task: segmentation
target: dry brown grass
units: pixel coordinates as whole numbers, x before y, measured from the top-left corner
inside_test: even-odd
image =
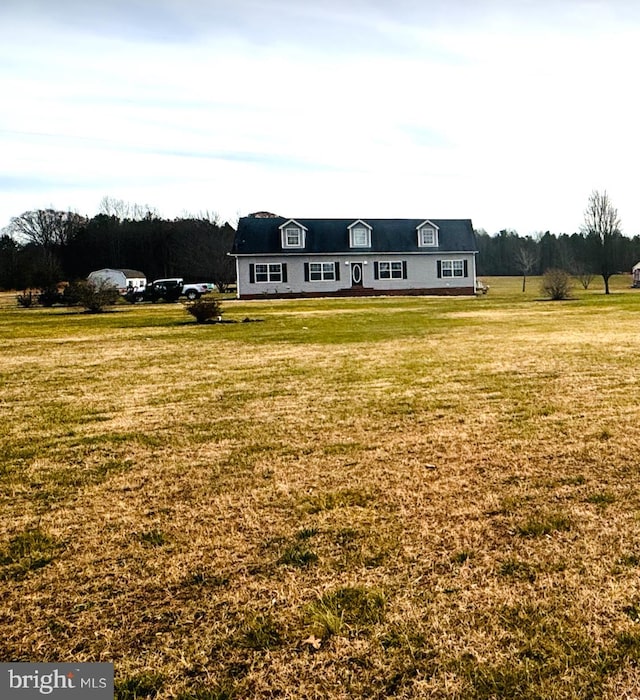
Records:
[[[224,317],[260,317],[264,323],[196,327],[177,306],[126,307],[98,319],[56,311],[4,309],[1,324],[2,434],[0,550],[1,660],[115,661],[118,697],[201,698],[640,698],[640,498],[638,492],[637,318],[632,295],[605,300],[589,295],[563,306],[493,291],[485,299],[228,304]]]

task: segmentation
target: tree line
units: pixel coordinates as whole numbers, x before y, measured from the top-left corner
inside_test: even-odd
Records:
[[[522,275],[524,292],[527,275],[540,275],[549,270],[561,270],[578,277],[586,289],[594,275],[602,275],[606,294],[609,294],[609,278],[616,273],[628,274],[636,263],[640,261],[640,236],[628,237],[621,234],[621,224],[618,213],[606,191],[594,190],[589,196],[581,230],[570,235],[566,234],[555,235],[547,231],[534,236],[521,237],[515,231],[506,229],[491,237],[484,231],[475,231],[479,251],[477,269],[479,275]]]
[[[90,218],[74,213],[48,209],[29,211],[13,218],[0,237],[0,289],[45,289],[56,285],[60,282],[86,278],[91,271],[103,268],[127,268],[142,271],[149,280],[166,277],[182,277],[187,281],[212,281],[222,292],[235,282],[235,261],[229,256],[235,232],[231,225],[219,221],[215,215],[208,213],[169,220],[161,218],[153,211],[130,206],[114,207],[114,200],[103,200],[103,211]]]
[[[534,236],[520,236],[515,230],[505,229],[492,236],[483,230],[475,231],[479,253],[477,263],[478,274],[488,276],[499,275],[517,276],[522,274],[541,275],[548,269],[554,268],[563,269],[576,275],[586,271],[596,275],[600,274],[598,254],[599,246],[597,238],[581,232],[570,234],[555,234],[548,231]],[[613,271],[627,274],[636,263],[640,261],[640,236],[628,237],[617,233],[613,238]]]

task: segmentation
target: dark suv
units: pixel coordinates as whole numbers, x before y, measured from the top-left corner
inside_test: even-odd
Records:
[[[180,281],[166,280],[151,282],[143,290],[137,290],[131,289],[126,292],[125,298],[132,303],[139,301],[150,301],[154,303],[161,300],[168,302],[177,302],[182,293],[182,284]]]

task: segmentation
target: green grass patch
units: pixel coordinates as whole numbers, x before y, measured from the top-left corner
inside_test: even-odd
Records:
[[[264,650],[273,649],[279,646],[282,642],[282,636],[279,628],[275,620],[272,615],[267,613],[250,615],[245,619],[241,627],[238,637],[238,644],[243,647],[254,650]]]
[[[318,555],[310,549],[300,543],[296,542],[286,547],[276,562],[280,565],[301,568],[307,567],[318,562]]]
[[[164,685],[164,679],[161,674],[150,671],[119,679],[116,677],[114,685],[114,694],[116,700],[139,700],[158,697]]]
[[[152,530],[142,532],[137,535],[138,539],[144,546],[151,547],[161,547],[167,544],[169,540],[165,534],[161,531],[154,529]]]
[[[526,581],[532,583],[536,580],[537,574],[535,567],[529,563],[515,558],[508,558],[501,562],[499,569],[500,575],[517,580]]]
[[[366,506],[375,496],[359,489],[343,489],[345,490],[332,491],[319,493],[305,499],[303,506],[307,512],[313,514],[336,509],[341,508],[357,507],[361,508]]]
[[[179,693],[176,697],[176,700],[233,700],[238,697],[234,686],[230,680],[225,682],[215,682],[202,686],[194,686],[191,690]]]
[[[617,500],[614,494],[608,491],[604,491],[602,492],[594,493],[587,497],[587,502],[599,506],[604,507],[613,503]]]
[[[568,532],[572,527],[572,523],[569,517],[562,513],[540,513],[524,520],[517,525],[517,533],[524,537],[539,537],[549,535],[556,532]]]
[[[13,535],[9,540],[0,550],[0,576],[4,579],[20,579],[28,574],[44,567],[51,563],[63,547],[62,543],[52,536],[45,532],[39,527],[33,527]]]
[[[379,623],[384,619],[386,606],[386,599],[381,591],[360,586],[354,587],[343,587],[327,592],[309,606],[307,614],[307,618],[315,633],[324,638],[345,633],[355,633],[370,632],[373,626]]]

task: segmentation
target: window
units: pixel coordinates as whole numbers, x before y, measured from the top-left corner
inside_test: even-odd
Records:
[[[376,261],[374,264],[374,279],[378,280],[401,279],[407,279],[407,261]]]
[[[419,233],[419,244],[421,247],[436,246],[436,232],[434,228],[428,227],[423,227]]]
[[[324,262],[322,263],[309,263],[309,281],[334,281],[336,278],[336,265],[332,262]]]
[[[268,264],[255,264],[255,283],[282,282],[283,280],[282,267],[282,263],[272,263]]]
[[[287,283],[287,263],[253,263],[249,265],[249,279],[251,284],[256,283]]]
[[[352,247],[369,247],[369,240],[368,229],[361,227],[357,227],[352,230]]]
[[[295,227],[285,228],[285,247],[302,247],[302,232],[299,228]]]
[[[467,277],[467,262],[463,260],[443,260],[438,262],[438,276],[443,278],[462,277]]]
[[[430,220],[426,220],[417,225],[418,247],[438,247],[438,226]]]
[[[403,266],[401,261],[393,261],[391,262],[380,262],[378,267],[379,271],[379,279],[403,279]]]

